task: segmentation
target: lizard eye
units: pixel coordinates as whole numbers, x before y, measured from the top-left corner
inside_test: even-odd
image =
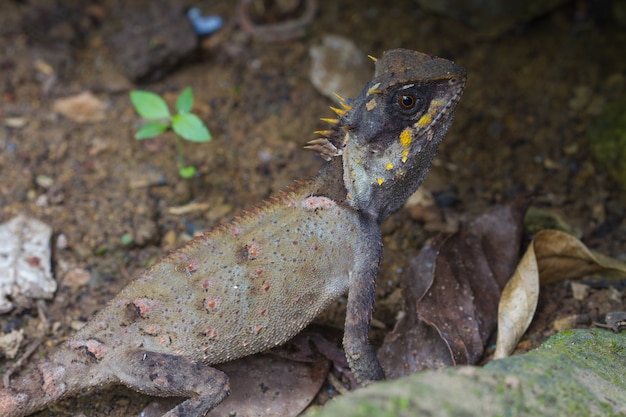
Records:
[[[401,86],[394,91],[394,93],[389,96],[388,104],[390,109],[401,118],[409,120],[415,119],[418,115],[426,110],[431,99],[432,94],[431,90],[428,86],[411,84],[407,86]]]
[[[399,92],[396,96],[395,101],[397,105],[400,112],[404,115],[409,117],[413,117],[417,113],[423,109],[424,105],[424,98],[417,95],[413,93],[404,91],[406,92]]]
[[[417,102],[417,100],[415,96],[411,94],[406,94],[404,95],[400,95],[398,98],[398,103],[403,110],[409,110],[415,107]]]

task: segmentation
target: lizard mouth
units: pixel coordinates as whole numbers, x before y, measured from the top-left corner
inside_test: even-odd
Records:
[[[449,78],[449,84],[458,84],[456,89],[440,109],[433,109],[434,117],[431,117],[431,119],[427,126],[421,128],[425,134],[431,130],[435,125],[443,119],[452,114],[460,100],[465,87],[466,82],[465,78]],[[415,123],[414,127],[420,128],[419,121]]]

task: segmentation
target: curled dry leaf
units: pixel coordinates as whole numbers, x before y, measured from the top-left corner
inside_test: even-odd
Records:
[[[501,296],[498,309],[498,332],[496,350],[493,358],[498,359],[508,356],[530,324],[536,309],[539,295],[538,267],[533,244],[531,244],[519,264],[514,274],[505,287]]]
[[[626,276],[626,264],[589,249],[579,240],[573,236],[564,232],[556,230],[543,230],[535,235],[533,242],[539,270],[541,284],[546,284],[566,279],[578,278],[595,273],[602,273],[615,274],[622,277]]]
[[[90,92],[86,91],[76,95],[57,99],[53,104],[53,110],[74,121],[81,123],[86,123],[102,121],[105,118],[106,104]]]
[[[497,306],[501,291],[516,266],[520,246],[523,216],[530,200],[523,198],[509,205],[497,208],[480,217],[451,236],[439,235],[424,247],[418,256],[412,261],[404,282],[404,290],[406,314],[399,320],[394,329],[386,338],[379,352],[379,357],[388,377],[394,378],[425,369],[434,369],[452,365],[476,363],[483,355],[486,342],[495,329],[497,318]]]
[[[515,272],[504,289],[498,309],[498,330],[497,345],[494,358],[503,358],[510,355],[532,320],[537,304],[540,285],[567,279],[581,278],[590,274],[601,273],[611,276],[626,276],[626,264],[590,250],[585,245],[572,235],[556,230],[543,230],[536,234]]]

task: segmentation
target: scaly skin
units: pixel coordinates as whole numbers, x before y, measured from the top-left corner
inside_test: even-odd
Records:
[[[137,391],[156,396],[177,396],[189,398],[164,415],[168,417],[201,417],[229,394],[228,377],[210,366],[259,352],[286,342],[306,326],[331,302],[348,291],[348,301],[343,344],[350,368],[361,385],[385,377],[367,338],[371,318],[375,281],[382,250],[379,223],[398,209],[421,183],[450,124],[465,81],[465,70],[451,62],[406,50],[392,50],[377,61],[375,76],[356,99],[344,103],[329,131],[320,132],[328,136],[311,141],[308,145],[329,161],[318,176],[246,216],[202,236],[160,260],[119,293],[111,302],[47,360],[0,391],[0,416],[21,417],[41,409],[63,397],[91,387],[122,383]]]

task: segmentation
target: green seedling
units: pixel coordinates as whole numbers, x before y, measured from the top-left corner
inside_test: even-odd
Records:
[[[181,177],[187,179],[193,177],[196,172],[196,167],[186,165],[182,147],[182,139],[198,143],[211,141],[211,134],[199,117],[190,112],[193,105],[193,93],[191,88],[187,86],[177,98],[175,106],[177,113],[172,115],[164,99],[153,92],[135,90],[130,92],[130,99],[135,109],[139,115],[149,121],[137,131],[134,137],[138,140],[156,137],[170,129],[175,133],[177,154],[177,166]]]

